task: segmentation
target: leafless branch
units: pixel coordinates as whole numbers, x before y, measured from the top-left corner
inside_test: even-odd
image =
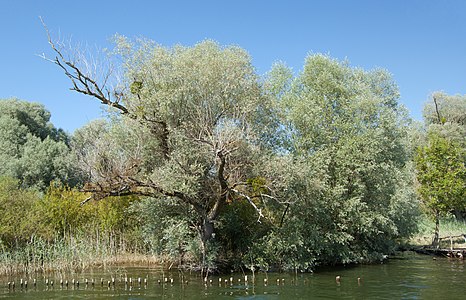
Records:
[[[82,206],[88,202],[89,201],[93,199],[93,198],[94,197],[90,196],[81,202],[80,203],[81,207]]]
[[[232,191],[246,199],[254,209],[255,209],[259,216],[257,222],[261,223],[261,218],[265,218],[263,214],[262,213],[261,209],[257,207],[255,203],[253,201],[251,197],[240,191],[236,189],[229,189]]]
[[[435,96],[433,96],[433,99],[434,103],[437,116],[438,120],[440,124],[443,124],[440,114],[438,106],[437,100]]]
[[[40,18],[43,26],[46,31],[49,43],[52,49],[56,54],[54,59],[47,58],[44,53],[41,57],[59,66],[63,71],[67,77],[71,80],[72,86],[71,90],[94,97],[100,100],[101,103],[117,109],[123,114],[128,114],[129,112],[127,108],[120,103],[121,101],[122,94],[117,92],[113,93],[109,90],[105,88],[105,84],[107,83],[110,73],[104,76],[104,80],[102,86],[96,82],[97,81],[86,74],[72,61],[66,58],[61,51],[53,41],[46,25],[42,18]]]

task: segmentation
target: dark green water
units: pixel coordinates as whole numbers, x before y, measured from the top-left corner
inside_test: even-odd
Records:
[[[148,267],[122,267],[105,270],[97,269],[78,274],[36,276],[37,286],[33,286],[33,277],[27,278],[23,276],[23,280],[28,280],[28,288],[19,286],[21,277],[0,277],[0,298],[33,299],[144,299],[152,298],[161,299],[466,299],[466,275],[463,261],[443,258],[432,259],[432,257],[418,255],[411,253],[405,253],[400,256],[392,258],[385,264],[323,269],[311,274],[268,273],[267,285],[263,282],[267,275],[263,273],[256,274],[254,285],[252,281],[252,275],[248,273],[248,284],[244,283],[244,274],[235,274],[220,277],[222,281],[219,285],[219,276],[211,276],[212,284],[203,282],[197,274],[181,273],[176,271],[162,274],[160,268]],[[59,285],[62,278],[69,281],[68,287]],[[125,275],[133,280],[132,284],[125,284]],[[15,281],[15,288],[8,288],[8,282]],[[80,282],[79,286],[71,284],[73,279]],[[340,285],[336,281],[336,275],[341,277]],[[115,277],[115,285],[107,283]],[[92,278],[96,281],[93,287],[90,282]],[[163,277],[167,277],[168,282],[164,283]],[[49,286],[45,284],[45,279],[49,280]],[[89,284],[85,285],[85,279],[89,279]],[[232,276],[234,283],[229,283]],[[101,277],[105,283],[101,285]],[[173,277],[173,285],[169,282]],[[141,284],[137,283],[140,276]],[[52,287],[50,281],[55,281]],[[143,283],[146,278],[147,284]],[[162,281],[159,285],[158,280]]]

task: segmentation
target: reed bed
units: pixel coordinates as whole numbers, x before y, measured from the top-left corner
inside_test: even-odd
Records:
[[[56,272],[60,273],[65,272],[77,272],[95,266],[103,266],[127,263],[156,264],[160,262],[158,258],[152,255],[146,254],[142,251],[138,251],[133,248],[130,249],[125,245],[113,242],[109,239],[90,239],[82,236],[76,237],[71,236],[66,238],[56,239],[52,241],[46,241],[42,239],[33,239],[26,244],[9,249],[0,246],[0,275],[26,274]]]

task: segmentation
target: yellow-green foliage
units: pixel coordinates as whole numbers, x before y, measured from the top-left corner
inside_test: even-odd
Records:
[[[106,231],[115,231],[122,232],[126,229],[131,229],[131,222],[133,221],[129,212],[128,211],[129,206],[135,201],[139,199],[134,196],[130,196],[120,197],[116,196],[114,197],[110,197],[104,200],[96,202],[90,203],[91,208],[97,220],[101,230]]]
[[[8,245],[19,241],[25,239],[34,234],[34,216],[31,212],[35,202],[39,199],[37,193],[19,188],[19,181],[15,179],[7,177],[0,177],[0,242],[6,243]]]
[[[84,205],[80,203],[90,195],[61,184],[53,182],[42,197],[35,191],[20,188],[18,180],[7,177],[0,177],[0,241],[8,247],[21,245],[27,243],[35,238],[41,238],[50,242],[71,237],[86,236],[90,239],[96,235],[117,234],[123,234],[125,230],[133,228],[132,220],[127,209],[137,197],[113,197],[100,201],[90,201]]]
[[[0,274],[54,270],[74,270],[98,263],[103,263],[112,259],[115,254],[123,253],[129,250],[134,251],[140,245],[134,218],[131,217],[129,207],[136,197],[112,197],[99,201],[89,201],[84,205],[80,205],[89,195],[61,184],[52,183],[44,195],[40,195],[37,191],[19,188],[19,180],[0,176]]]
[[[88,196],[74,189],[54,183],[52,183],[43,198],[39,200],[36,206],[37,213],[40,217],[40,222],[39,222],[42,232],[47,239],[51,239],[57,236],[64,236],[68,233],[74,233],[85,225],[88,221],[92,219],[92,210],[87,206],[81,206],[80,203]]]
[[[93,233],[97,229],[104,232],[124,231],[125,227],[128,223],[127,209],[132,201],[136,199],[135,197],[110,197],[104,200],[98,201],[91,201],[81,206],[81,202],[86,199],[90,195],[63,185],[52,183],[44,197],[37,203],[37,212],[40,216],[40,223],[46,238],[52,238],[69,234],[74,235],[78,233]]]

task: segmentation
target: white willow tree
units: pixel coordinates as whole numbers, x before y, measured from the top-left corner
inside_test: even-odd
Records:
[[[116,52],[122,60],[121,70],[124,74],[123,80],[114,89],[106,89],[107,75],[100,82],[86,70],[86,61],[80,60],[80,56],[67,57],[61,48],[50,39],[50,44],[56,55],[50,60],[59,66],[71,80],[73,90],[93,97],[116,113],[109,123],[101,122],[93,123],[76,133],[74,143],[82,169],[88,179],[83,191],[92,192],[94,200],[109,196],[130,194],[173,199],[191,208],[185,213],[198,215],[197,227],[204,254],[207,241],[212,237],[215,222],[227,202],[242,199],[249,202],[256,210],[260,219],[262,213],[255,203],[271,190],[262,188],[261,193],[254,194],[248,179],[255,176],[254,170],[261,160],[257,158],[261,150],[259,145],[260,127],[256,121],[258,112],[265,109],[266,99],[263,94],[249,55],[239,47],[221,47],[216,43],[208,40],[191,47],[176,46],[172,48],[161,47],[149,41],[140,41],[133,43],[123,37],[116,37]]]
[[[398,90],[390,75],[384,70],[367,71],[349,66],[347,62],[341,62],[324,55],[310,55],[306,60],[303,71],[293,80],[283,66],[279,66],[271,73],[276,79],[278,102],[282,109],[283,122],[288,140],[287,148],[293,167],[281,167],[287,171],[287,186],[281,189],[286,194],[279,198],[289,199],[279,216],[281,227],[270,234],[264,241],[266,252],[272,257],[271,261],[281,261],[290,267],[305,269],[319,263],[344,263],[378,259],[390,250],[395,240],[408,236],[414,229],[417,203],[413,187],[414,176],[407,136],[410,121],[405,110],[398,103]]]

